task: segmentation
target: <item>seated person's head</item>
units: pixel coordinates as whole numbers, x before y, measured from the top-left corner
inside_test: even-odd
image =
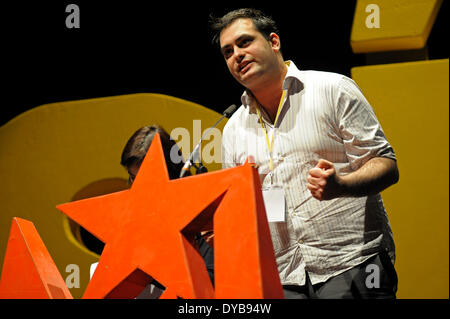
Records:
[[[130,185],[132,183],[142,163],[149,148],[156,133],[159,133],[162,145],[167,167],[170,179],[178,178],[181,170],[184,164],[182,160],[178,163],[173,162],[170,154],[177,154],[178,158],[182,158],[181,153],[175,141],[171,139],[170,135],[161,127],[157,125],[153,125],[149,126],[145,126],[137,130],[130,138],[126,144],[122,153],[121,160],[121,165],[128,169]]]

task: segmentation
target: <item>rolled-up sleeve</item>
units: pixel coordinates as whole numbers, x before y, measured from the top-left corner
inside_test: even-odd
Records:
[[[336,115],[340,133],[351,168],[356,170],[373,157],[387,157],[396,160],[396,156],[392,147],[387,140],[385,135],[373,109],[354,81],[344,76],[339,85]]]

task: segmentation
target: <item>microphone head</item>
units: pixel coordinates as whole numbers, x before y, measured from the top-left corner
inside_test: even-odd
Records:
[[[228,118],[230,118],[233,113],[237,110],[237,106],[234,104],[230,105],[223,113],[223,115],[227,117]]]

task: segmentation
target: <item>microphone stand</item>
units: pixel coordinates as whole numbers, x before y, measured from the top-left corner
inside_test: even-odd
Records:
[[[207,168],[202,164],[201,159],[199,152],[200,147],[201,143],[206,135],[222,121],[225,117],[229,118],[234,112],[238,108],[233,104],[225,110],[221,118],[211,127],[202,135],[199,141],[183,167],[180,173],[180,178],[184,177],[187,172],[189,171],[191,166],[194,166],[196,170],[196,174],[199,174],[208,172]],[[198,159],[198,164],[197,166],[193,160]]]

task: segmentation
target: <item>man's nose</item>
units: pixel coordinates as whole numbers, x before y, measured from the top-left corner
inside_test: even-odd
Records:
[[[234,55],[237,62],[240,63],[243,59],[245,56],[245,51],[240,48],[236,46],[234,49]]]

